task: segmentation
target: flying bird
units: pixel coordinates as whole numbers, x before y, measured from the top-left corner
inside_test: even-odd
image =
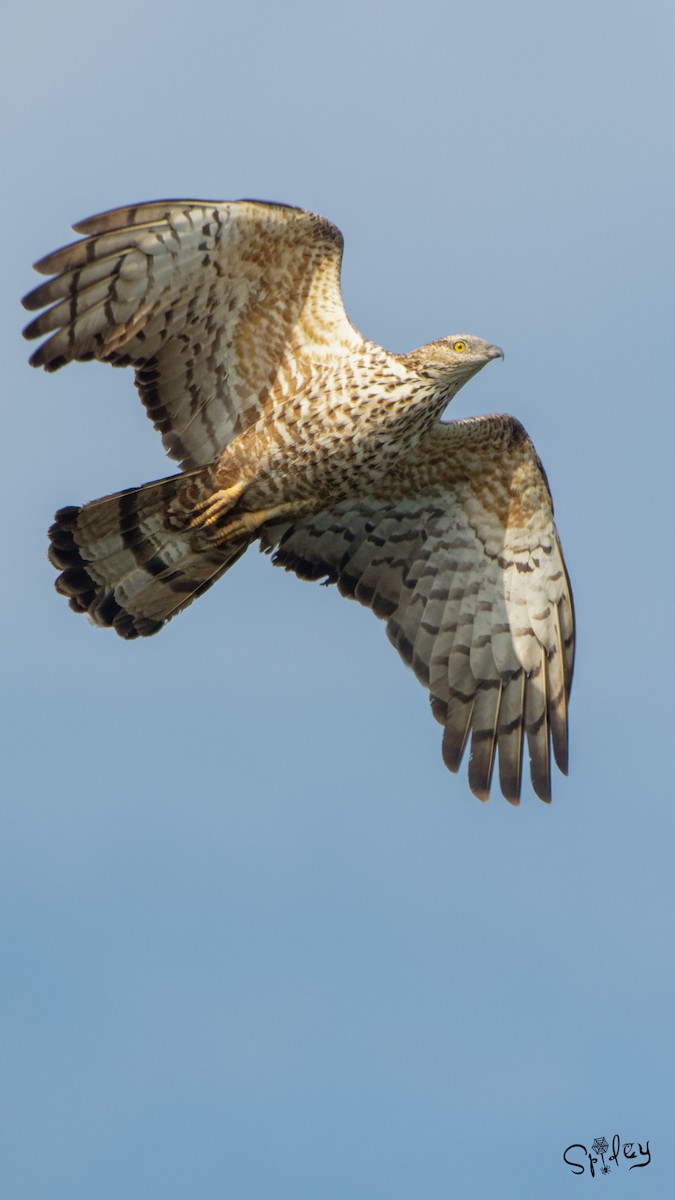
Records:
[[[441,414],[460,388],[502,350],[477,337],[458,333],[405,354],[392,354],[360,336],[346,316],[339,285],[343,237],[330,221],[296,207],[245,200],[235,202],[159,201],[109,211],[73,226],[82,239],[42,258],[35,270],[51,278],[23,299],[27,310],[43,310],[23,332],[28,339],[48,335],[29,360],[48,371],[91,358],[133,368],[141,400],[181,473],[58,512],[50,531],[50,561],[60,571],[55,588],[95,625],[110,626],[125,639],[153,634],[221,577],[254,542],[299,578],[329,582],[385,620],[390,640],[430,694],[432,712],[443,728],[442,751],[447,768],[456,772],[470,738],[469,787],[486,801],[496,759],[502,793],[514,805],[520,801],[524,741],[528,747],[533,790],[545,802],[551,798],[551,751],[564,774],[568,764],[568,704],[574,657],[573,607],[546,476],[530,439],[516,418],[499,414],[443,423]]]

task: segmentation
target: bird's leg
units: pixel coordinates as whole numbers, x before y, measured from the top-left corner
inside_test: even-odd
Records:
[[[205,499],[194,504],[190,525],[193,528],[209,527],[217,522],[236,504],[248,485],[248,481],[244,482],[240,481],[230,487],[212,493]]]
[[[275,505],[269,508],[243,512],[225,525],[220,526],[213,537],[214,544],[219,545],[244,537],[249,537],[262,527],[264,523],[285,517],[297,517],[315,510],[316,504],[308,500],[294,500]]]

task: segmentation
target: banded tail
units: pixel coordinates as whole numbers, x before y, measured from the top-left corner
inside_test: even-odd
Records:
[[[245,551],[253,538],[245,537],[217,546],[210,544],[205,530],[189,528],[189,514],[181,500],[191,476],[201,476],[201,470],[132,488],[79,506],[60,509],[50,530],[49,560],[61,573],[55,583],[57,591],[68,598],[73,611],[86,613],[93,625],[112,628],[125,639],[155,634],[165,623],[213,585]]]

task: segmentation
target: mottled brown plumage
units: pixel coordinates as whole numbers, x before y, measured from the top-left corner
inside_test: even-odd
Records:
[[[40,260],[36,270],[53,277],[25,297],[26,308],[43,310],[25,331],[27,338],[48,335],[30,361],[48,370],[90,358],[133,366],[141,399],[182,474],[59,512],[50,532],[50,559],[60,572],[56,586],[75,610],[129,638],[151,634],[214,583],[256,539],[276,562],[304,578],[329,580],[387,621],[388,636],[430,694],[433,714],[443,727],[443,760],[455,772],[470,737],[469,783],[475,794],[486,800],[497,756],[501,791],[514,804],[520,798],[523,742],[528,746],[534,791],[550,800],[550,748],[561,770],[567,771],[567,706],[573,667],[573,608],[545,476],[530,440],[515,418],[499,415],[445,424],[438,418],[459,388],[501,351],[478,338],[460,335],[396,356],[363,339],[347,320],[340,292],[341,234],[329,221],[298,209],[249,201],[229,203],[169,201],[106,212],[75,227],[85,238]]]

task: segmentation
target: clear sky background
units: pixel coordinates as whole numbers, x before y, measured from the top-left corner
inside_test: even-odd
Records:
[[[3,473],[2,703],[0,1195],[17,1200],[344,1200],[575,1196],[604,1188],[613,1197],[665,1197],[675,1181],[673,935],[673,241],[675,9],[670,0],[555,0],[310,4],[42,3],[4,14],[0,109],[3,132]],[[45,537],[54,509],[171,472],[126,372],[86,363],[49,376],[28,369],[18,298],[38,282],[29,264],[69,239],[70,222],[115,205],[165,196],[286,200],[331,217],[346,235],[343,293],[352,322],[367,336],[398,352],[453,332],[472,332],[504,346],[506,356],[461,391],[450,416],[508,410],[523,420],[547,468],[576,600],[579,642],[571,709],[571,769],[546,808],[527,787],[519,811],[495,794],[485,807],[444,766],[427,699],[371,614],[327,589],[301,583],[252,551],[220,584],[157,637],[130,645],[74,616],[53,589]],[[561,1159],[566,1146],[611,1137],[651,1143],[652,1164],[629,1173],[625,1162],[604,1180],[576,1177]]]

